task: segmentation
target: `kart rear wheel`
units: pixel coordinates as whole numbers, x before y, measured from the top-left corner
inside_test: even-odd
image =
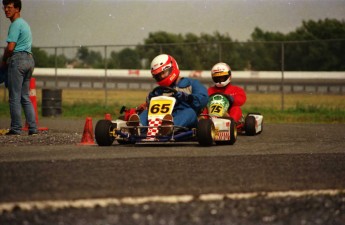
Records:
[[[213,144],[215,135],[215,127],[213,121],[209,119],[200,119],[198,123],[197,130],[196,135],[197,133],[197,139],[200,145],[205,146],[210,146]]]
[[[235,123],[234,119],[230,118],[231,123],[230,126],[230,140],[228,141],[216,141],[216,144],[219,145],[232,145],[236,142],[237,138],[237,130],[236,121]]]
[[[96,141],[99,146],[111,146],[115,138],[116,137],[111,136],[110,132],[113,128],[112,122],[108,120],[99,120],[96,125],[95,130],[95,137]]]
[[[256,124],[256,120],[254,116],[247,116],[245,120],[244,128],[245,130],[245,134],[248,136],[254,136],[256,134],[256,130],[255,128]]]

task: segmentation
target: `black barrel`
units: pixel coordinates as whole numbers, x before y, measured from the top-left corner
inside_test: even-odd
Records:
[[[42,89],[42,116],[45,117],[51,117],[58,116],[62,114],[62,90],[60,89]]]

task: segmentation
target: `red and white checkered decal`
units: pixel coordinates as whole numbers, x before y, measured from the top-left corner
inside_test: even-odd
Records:
[[[215,140],[222,140],[227,141],[225,140],[230,140],[230,132],[226,131],[227,132],[217,132],[216,137],[215,135]]]
[[[149,122],[149,126],[147,135],[148,137],[152,137],[152,138],[157,134],[158,130],[158,125],[159,127],[162,123],[162,120],[159,118],[152,118],[154,119],[149,119],[148,122]]]

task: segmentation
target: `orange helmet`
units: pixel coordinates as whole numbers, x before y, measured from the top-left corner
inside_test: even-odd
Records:
[[[224,87],[230,83],[231,81],[231,69],[229,65],[221,62],[214,65],[211,70],[211,75],[214,82],[217,87]]]
[[[153,77],[157,82],[158,85],[163,86],[169,86],[174,83],[179,76],[180,71],[178,65],[176,61],[172,56],[166,54],[162,54],[157,56],[152,60],[151,65],[151,73]]]

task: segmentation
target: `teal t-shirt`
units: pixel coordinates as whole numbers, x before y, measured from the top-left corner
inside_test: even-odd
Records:
[[[17,18],[16,20],[12,22],[9,28],[7,40],[5,40],[9,43],[10,42],[15,42],[16,44],[14,51],[15,52],[24,52],[33,53],[31,52],[32,42],[32,35],[31,30],[29,25],[25,20],[21,18]]]

